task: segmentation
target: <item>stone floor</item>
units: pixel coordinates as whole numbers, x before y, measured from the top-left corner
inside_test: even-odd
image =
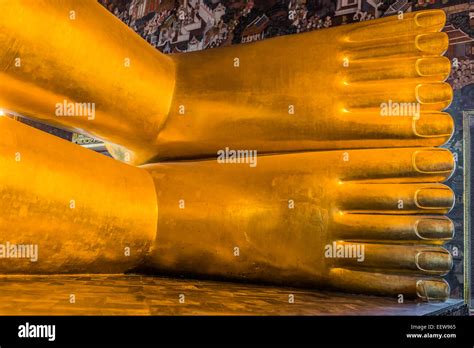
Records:
[[[399,305],[395,298],[388,298],[353,295],[311,290],[196,280],[175,279],[160,277],[129,275],[66,275],[44,276],[16,276],[0,276],[0,315],[419,315],[447,313],[461,306],[462,302],[453,299],[445,303],[421,303],[411,301]],[[292,294],[295,302],[289,302]]]

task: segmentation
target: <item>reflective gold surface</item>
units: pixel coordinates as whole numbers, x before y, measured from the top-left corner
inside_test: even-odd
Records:
[[[259,153],[330,149],[413,146],[438,146],[447,141],[453,132],[453,122],[450,116],[441,112],[452,100],[452,88],[443,82],[450,73],[450,60],[441,56],[448,47],[447,34],[439,32],[445,24],[444,11],[429,11],[407,14],[401,19],[395,16],[295,35],[288,35],[251,44],[233,46],[172,56],[177,64],[177,81],[169,116],[158,137],[158,159],[213,157],[218,150],[227,147],[241,149],[257,149]],[[391,101],[397,103],[420,103],[420,117],[381,116],[381,105]],[[180,114],[180,106],[185,108],[185,114]],[[237,58],[239,67],[233,66]]]
[[[159,159],[194,158],[214,157],[217,151],[227,146],[234,148],[257,149],[259,153],[319,149],[421,146],[439,146],[448,140],[453,130],[453,123],[449,115],[441,112],[452,100],[452,89],[443,82],[450,73],[450,60],[441,56],[448,46],[447,34],[439,32],[445,24],[445,14],[442,10],[408,13],[401,19],[395,16],[296,35],[285,36],[251,44],[166,56],[155,50],[95,1],[2,0],[0,18],[0,89],[0,106],[27,116],[94,135],[111,143],[108,148],[115,157],[136,164]],[[59,117],[55,115],[55,105],[64,101],[96,103],[96,114],[93,120],[82,117]],[[380,105],[391,101],[397,103],[420,103],[420,117],[380,117]],[[21,67],[15,66],[16,58],[21,58]]]
[[[100,137],[108,141],[130,147],[137,151],[136,156],[141,159],[148,159],[155,152],[149,146],[154,143],[159,130],[168,113],[174,86],[174,64],[170,58],[160,54],[94,0],[22,0],[18,1],[0,0],[0,108],[8,109],[26,116],[43,120],[49,123]],[[83,117],[55,116],[56,104],[65,101],[72,103],[95,103],[96,113],[94,119]]]
[[[211,275],[234,279],[261,281],[284,284],[324,287],[330,286],[348,291],[366,292],[390,295],[404,294],[434,299],[446,298],[450,292],[447,283],[440,279],[427,277],[446,274],[452,268],[452,257],[440,244],[452,238],[454,231],[453,223],[444,216],[453,206],[454,196],[450,188],[440,183],[450,176],[454,168],[454,161],[450,151],[433,148],[361,150],[319,152],[266,156],[259,157],[257,166],[253,168],[246,164],[221,164],[215,161],[184,162],[152,164],[143,167],[152,174],[155,183],[159,208],[157,236],[149,262],[158,270],[183,274]],[[355,250],[361,250],[361,257],[338,257],[326,254],[326,247],[333,248],[333,242],[337,245],[352,245]]]
[[[455,165],[450,151],[433,148],[381,149],[302,153],[259,157],[256,168],[245,164],[221,164],[215,161],[184,162],[152,164],[137,168],[122,164],[9,119],[1,117],[2,212],[2,240],[15,244],[38,244],[39,256],[36,262],[25,259],[2,259],[2,273],[38,273],[121,272],[132,269],[151,269],[160,272],[325,288],[393,296],[397,295],[434,300],[447,299],[450,287],[439,276],[448,272],[452,265],[452,256],[440,245],[453,236],[453,223],[444,216],[453,206],[454,198],[451,190],[440,183],[450,176]],[[327,250],[334,245],[350,245],[363,253],[347,257],[328,256]]]
[[[443,82],[450,72],[450,61],[440,56],[448,46],[447,35],[439,32],[446,20],[443,11],[425,11],[340,27],[251,44],[167,57],[157,52],[94,1],[0,1],[0,56],[0,108],[102,138],[115,158],[134,164],[165,160],[215,157],[218,150],[226,148],[257,150],[258,154],[307,150],[321,151],[259,156],[255,166],[204,160],[146,164],[141,168],[125,165],[4,118],[0,118],[0,152],[3,240],[13,243],[36,243],[39,247],[38,261],[2,259],[0,271],[7,273],[109,273],[149,269],[158,272],[336,289],[344,291],[445,301],[449,294],[449,285],[440,277],[452,269],[452,256],[441,245],[453,237],[453,223],[445,216],[455,203],[452,190],[441,183],[452,174],[455,164],[450,152],[436,147],[446,142],[454,131],[451,116],[441,112],[452,101],[452,88]],[[381,115],[383,103],[416,103],[421,112],[403,117]],[[94,115],[57,115],[57,105],[63,103],[94,103]],[[338,248],[356,253],[356,257],[336,255]]]
[[[407,300],[403,303],[399,303],[390,298],[365,296],[309,289],[264,286],[251,284],[220,282],[191,279],[174,279],[155,276],[121,275],[107,275],[87,274],[89,275],[7,276],[0,276],[0,315],[136,315],[141,316],[156,315],[282,315],[421,315],[446,314],[462,306],[462,300],[449,300],[443,303],[436,302],[424,303]],[[75,302],[71,304],[70,295],[75,294]],[[290,295],[294,297],[294,302],[289,302]],[[180,299],[180,295],[184,295],[184,304]]]
[[[148,174],[138,168],[129,166],[37,130],[6,117],[0,117],[0,245],[37,245],[37,260],[32,262],[30,258],[18,258],[6,253],[0,255],[0,273],[120,273],[134,267],[141,262],[156,233],[157,209],[152,180]]]

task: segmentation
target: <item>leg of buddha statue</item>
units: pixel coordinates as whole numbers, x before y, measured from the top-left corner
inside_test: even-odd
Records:
[[[0,14],[0,107],[39,120],[95,136],[109,142],[109,150],[117,158],[136,164],[165,159],[211,157],[222,148],[255,149],[260,153],[355,148],[438,146],[447,141],[453,132],[452,118],[442,111],[452,100],[452,90],[444,81],[450,73],[450,60],[441,56],[448,46],[447,34],[440,32],[445,22],[444,11],[424,11],[267,40],[255,43],[182,54],[164,55],[157,51],[95,1],[25,0],[14,1],[0,0],[2,10]],[[56,110],[63,105],[95,103],[95,117],[61,117]],[[397,106],[397,112],[387,111],[386,115],[408,117],[384,117],[384,107]]]
[[[454,168],[453,156],[448,150],[433,148],[402,148],[312,152],[264,156],[258,158],[258,164],[254,167],[246,163],[219,163],[215,161],[205,161],[150,164],[143,166],[153,175],[158,201],[158,231],[148,263],[158,270],[183,274],[211,275],[234,279],[320,287],[332,287],[340,290],[396,296],[400,294],[427,299],[446,299],[449,293],[448,286],[440,277],[451,269],[452,259],[448,251],[440,246],[453,237],[453,223],[443,215],[449,212],[454,202],[453,191],[441,183],[450,176]]]
[[[367,149],[339,151],[325,151],[263,156],[252,166],[247,163],[220,163],[216,161],[204,161],[149,164],[139,168],[128,166],[4,117],[0,121],[1,240],[16,244],[37,244],[39,249],[38,261],[4,259],[0,264],[1,272],[16,273],[121,272],[135,267],[146,266],[162,272],[307,286],[381,295],[403,295],[428,300],[447,299],[450,289],[441,276],[450,270],[453,258],[441,245],[453,236],[453,224],[445,215],[453,205],[453,192],[441,183],[450,176],[455,166],[450,151],[434,148]]]
[[[5,117],[0,117],[0,246],[0,273],[32,274],[61,273],[121,273],[139,264],[148,250],[156,234],[157,208],[154,185],[149,175],[141,169],[127,165]],[[31,262],[29,258],[9,257],[9,249],[17,245],[37,245],[37,261]]]

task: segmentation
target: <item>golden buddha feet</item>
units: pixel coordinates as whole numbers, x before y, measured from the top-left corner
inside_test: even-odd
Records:
[[[95,1],[52,1],[22,0],[8,4],[0,15],[0,68],[0,107],[45,122],[95,136],[107,142],[113,156],[130,164],[140,164],[156,160],[215,157],[217,151],[226,147],[258,150],[259,154],[305,150],[424,146],[438,146],[446,142],[453,132],[453,122],[449,115],[441,112],[452,100],[452,90],[444,81],[450,73],[450,61],[441,56],[448,46],[447,34],[440,32],[446,20],[443,11],[423,11],[305,33],[280,37],[246,45],[240,45],[184,54],[164,55],[155,50]],[[56,104],[71,103],[95,103],[95,117],[64,117],[56,115]]]
[[[300,34],[280,37],[246,45],[239,45],[171,56],[177,64],[177,81],[169,116],[158,136],[158,159],[213,157],[218,150],[225,147],[258,149],[259,153],[357,148],[424,146],[440,146],[449,139],[453,131],[453,122],[448,114],[440,112],[452,101],[452,88],[444,82],[450,72],[450,60],[442,56],[448,46],[448,36],[440,31],[445,23],[444,11],[428,11],[409,14]]]
[[[146,265],[162,272],[330,288],[352,292],[442,300],[447,298],[450,289],[441,276],[451,270],[452,258],[441,245],[453,236],[453,223],[444,215],[451,209],[454,199],[452,191],[441,183],[450,176],[455,166],[450,151],[433,148],[418,148],[313,152],[259,157],[257,166],[209,161],[152,164],[139,168],[127,166],[9,119],[1,118],[0,162],[2,167],[2,198],[1,240],[16,244],[37,244],[38,261],[5,259],[1,263],[3,273],[88,273],[121,272]]]
[[[148,263],[159,271],[198,275],[217,276],[226,278],[318,287],[330,287],[346,291],[441,300],[449,296],[449,287],[441,277],[452,268],[452,257],[441,245],[451,239],[454,232],[453,223],[443,215],[449,212],[455,202],[452,190],[441,183],[451,175],[455,165],[451,153],[447,150],[432,148],[397,149],[314,152],[259,157],[257,167],[252,167],[248,164],[220,164],[215,161],[152,164],[142,167],[152,174],[157,192],[158,206],[158,232]]]
[[[136,165],[156,160],[197,159],[201,161],[148,164],[138,169],[98,155],[8,119],[0,119],[0,152],[2,208],[1,238],[15,244],[37,243],[39,253],[37,261],[7,259],[0,268],[3,273],[93,273],[120,272],[145,266],[164,272],[329,288],[360,293],[413,297],[425,300],[445,300],[449,295],[449,287],[441,277],[451,269],[452,257],[441,245],[453,237],[453,224],[446,216],[455,201],[451,190],[441,183],[454,171],[454,161],[449,151],[434,148],[448,141],[453,131],[453,120],[441,111],[451,103],[452,89],[443,82],[450,73],[450,61],[441,56],[448,46],[447,35],[439,32],[446,21],[443,11],[425,11],[248,44],[168,57],[156,51],[94,1],[54,1],[22,0],[8,3],[0,14],[0,108],[103,139],[115,157]],[[251,150],[258,154],[316,150],[320,151],[259,157],[254,166],[206,160],[225,148]],[[94,103],[94,117],[56,114],[57,104]]]

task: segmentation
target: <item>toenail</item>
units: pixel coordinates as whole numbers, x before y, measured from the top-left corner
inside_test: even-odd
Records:
[[[442,54],[449,46],[449,39],[446,33],[441,32],[437,33],[422,34],[417,35],[415,39],[415,44],[416,48],[422,52],[427,53],[433,53]]]
[[[454,158],[451,152],[447,150],[439,149],[433,149],[429,150],[425,150],[419,151],[414,152],[413,157],[413,164],[416,171],[422,173],[444,173],[453,171],[455,167],[455,163]]]
[[[417,221],[415,227],[415,232],[421,239],[430,240],[448,240],[453,238],[454,234],[454,226],[453,222],[449,219],[445,218],[440,219],[432,218],[424,218]]]
[[[454,193],[450,188],[446,187],[444,188],[425,188],[418,190],[415,194],[415,203],[419,208],[424,209],[452,209],[454,202]]]
[[[444,300],[448,298],[450,294],[450,289],[449,285],[446,281],[442,280],[418,280],[416,284],[416,289],[418,297],[424,300]]]
[[[448,77],[451,70],[451,63],[449,59],[445,57],[436,57],[434,58],[421,58],[417,59],[415,64],[416,70],[419,76],[431,76],[442,75]]]
[[[425,12],[421,12],[415,15],[414,19],[416,24],[421,27],[430,27],[440,25],[444,25],[446,18],[444,11],[440,10],[441,11]]]
[[[451,102],[453,97],[453,93],[452,89],[450,85],[445,83],[429,83],[425,84],[420,84],[416,86],[415,90],[416,98],[419,103],[426,104],[445,102]]]
[[[413,129],[415,134],[421,137],[437,137],[444,136],[451,137],[454,131],[454,122],[452,118],[449,114],[443,113],[439,113],[437,114],[426,114],[416,119],[415,117],[413,120]]]
[[[425,250],[421,251],[416,254],[415,259],[416,265],[419,270],[426,272],[433,272],[437,273],[441,272],[446,273],[450,271],[452,267],[452,258],[449,252],[444,249],[441,248],[437,249],[433,249]]]

